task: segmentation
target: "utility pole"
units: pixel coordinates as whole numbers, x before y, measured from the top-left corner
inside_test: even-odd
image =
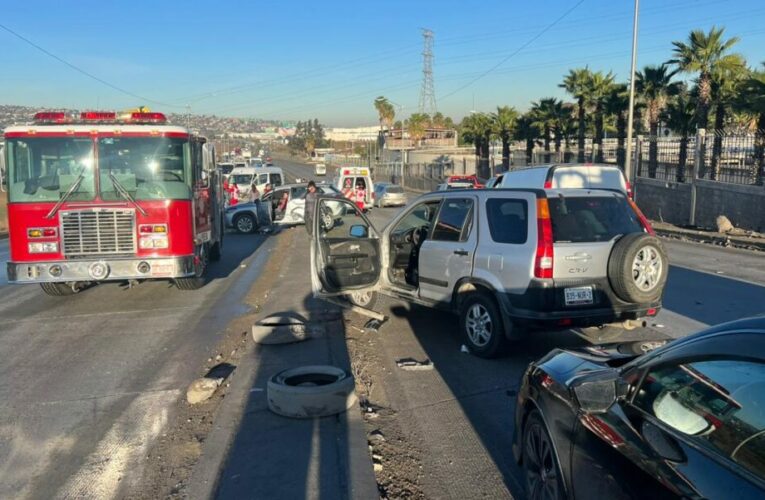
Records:
[[[419,101],[419,113],[427,113],[431,115],[435,114],[437,110],[436,103],[433,76],[433,40],[434,32],[426,28],[422,28],[422,33],[424,45],[423,52],[423,77]]]
[[[637,48],[638,21],[639,7],[639,0],[634,0],[633,38],[632,45],[632,53],[630,79],[629,102],[627,134],[627,142],[625,158],[624,173],[627,180],[632,183],[634,190],[635,186],[633,177],[635,174],[631,165],[633,132],[634,112],[635,76],[636,70]]]

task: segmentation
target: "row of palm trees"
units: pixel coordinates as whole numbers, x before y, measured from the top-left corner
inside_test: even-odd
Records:
[[[758,131],[755,140],[755,158],[758,169],[758,183],[762,183],[765,143],[765,67],[760,70],[750,69],[741,55],[731,52],[739,38],[724,38],[724,28],[713,27],[708,32],[693,30],[687,40],[673,42],[673,58],[663,64],[646,66],[636,74],[636,128],[638,132],[648,131],[649,140],[648,175],[655,178],[658,162],[658,144],[656,140],[662,123],[680,137],[678,181],[683,181],[688,155],[688,145],[697,128],[709,128],[710,117],[714,117],[713,128],[718,131],[734,126]],[[617,163],[623,167],[625,159],[624,148],[627,127],[628,89],[627,84],[617,82],[611,72],[594,71],[586,67],[569,70],[559,86],[574,98],[573,104],[551,97],[535,101],[527,113],[521,114],[511,107],[501,105],[494,113],[473,113],[464,118],[460,125],[462,137],[475,145],[477,156],[487,163],[491,140],[501,140],[503,169],[509,168],[510,141],[525,141],[527,161],[531,160],[534,147],[539,141],[549,157],[552,148],[559,153],[564,145],[567,151],[575,137],[577,161],[585,161],[585,142],[587,135],[592,137],[593,161],[603,162],[603,141],[606,131],[615,133],[618,142]],[[714,134],[710,176],[715,179],[722,150],[722,134]],[[691,86],[674,78],[680,74],[691,76]]]

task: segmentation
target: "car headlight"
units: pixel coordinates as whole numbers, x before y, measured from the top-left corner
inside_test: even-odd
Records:
[[[29,253],[58,253],[59,250],[59,246],[57,242],[41,242],[37,243],[28,243],[28,249]]]

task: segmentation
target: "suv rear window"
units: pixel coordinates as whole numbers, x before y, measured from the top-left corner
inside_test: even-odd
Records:
[[[574,242],[589,242],[608,241],[618,235],[644,231],[636,215],[624,198],[610,196],[602,197],[554,197],[548,198],[552,224],[553,235],[555,243]]]
[[[390,193],[402,193],[404,192],[402,188],[400,186],[396,185],[386,186],[385,190]]]
[[[528,224],[528,206],[525,200],[495,198],[487,200],[486,205],[487,219],[492,239],[497,243],[518,244],[523,244],[527,242]]]

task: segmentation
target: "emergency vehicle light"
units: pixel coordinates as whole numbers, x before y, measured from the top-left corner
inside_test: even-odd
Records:
[[[80,116],[81,120],[116,120],[116,112],[92,111],[82,112]]]
[[[34,115],[34,120],[38,122],[49,122],[62,123],[66,121],[66,114],[63,112],[39,112]]]
[[[130,117],[130,121],[138,122],[151,123],[164,123],[167,121],[166,117],[163,113],[157,112],[133,112]]]

